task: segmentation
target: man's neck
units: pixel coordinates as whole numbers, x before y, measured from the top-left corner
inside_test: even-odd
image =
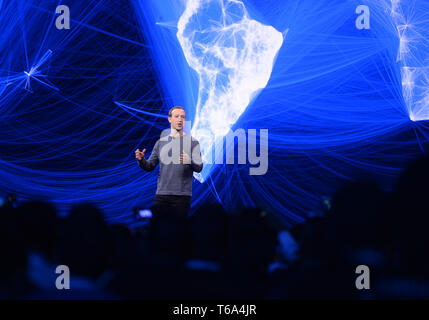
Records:
[[[171,128],[170,136],[174,137],[186,135],[185,134],[183,131],[184,130],[177,130],[173,128]]]

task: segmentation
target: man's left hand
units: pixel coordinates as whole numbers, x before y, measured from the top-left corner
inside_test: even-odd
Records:
[[[182,150],[182,154],[180,156],[180,163],[183,164],[191,164],[191,160],[188,154],[183,151]]]

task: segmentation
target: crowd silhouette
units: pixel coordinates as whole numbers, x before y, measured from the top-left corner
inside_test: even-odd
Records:
[[[90,203],[75,204],[66,217],[59,217],[53,204],[42,201],[30,201],[14,204],[17,200],[10,196],[1,206],[0,241],[1,260],[0,267],[0,299],[268,299],[279,300],[294,299],[429,299],[429,272],[426,248],[429,243],[427,194],[429,190],[429,158],[421,158],[412,163],[401,175],[393,192],[385,192],[368,179],[344,185],[332,198],[321,214],[309,216],[304,223],[287,228],[276,223],[275,215],[258,208],[244,208],[235,213],[226,212],[221,205],[209,203],[200,207],[193,215],[184,220],[167,207],[153,208],[153,216],[147,224],[134,229],[124,224],[106,224],[102,212]],[[360,265],[368,266],[370,273],[370,289],[357,289],[355,281],[358,276],[355,268]],[[58,265],[68,266],[70,273],[70,289],[57,290],[56,282],[59,275],[55,272]]]

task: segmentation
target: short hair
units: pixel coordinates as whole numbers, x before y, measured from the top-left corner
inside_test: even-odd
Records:
[[[179,106],[175,106],[173,107],[169,110],[168,117],[171,117],[172,116],[172,112],[176,109],[182,109],[184,112],[185,110],[183,107]]]

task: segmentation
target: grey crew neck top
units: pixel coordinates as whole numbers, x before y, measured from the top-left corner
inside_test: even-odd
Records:
[[[193,172],[201,172],[203,166],[199,142],[189,135],[185,135],[173,137],[169,135],[161,138],[156,141],[151,154],[149,158],[138,161],[140,167],[146,171],[152,171],[160,163],[156,195],[179,195],[192,196],[192,192]],[[180,155],[183,150],[188,155],[191,161],[181,164],[180,161]]]

